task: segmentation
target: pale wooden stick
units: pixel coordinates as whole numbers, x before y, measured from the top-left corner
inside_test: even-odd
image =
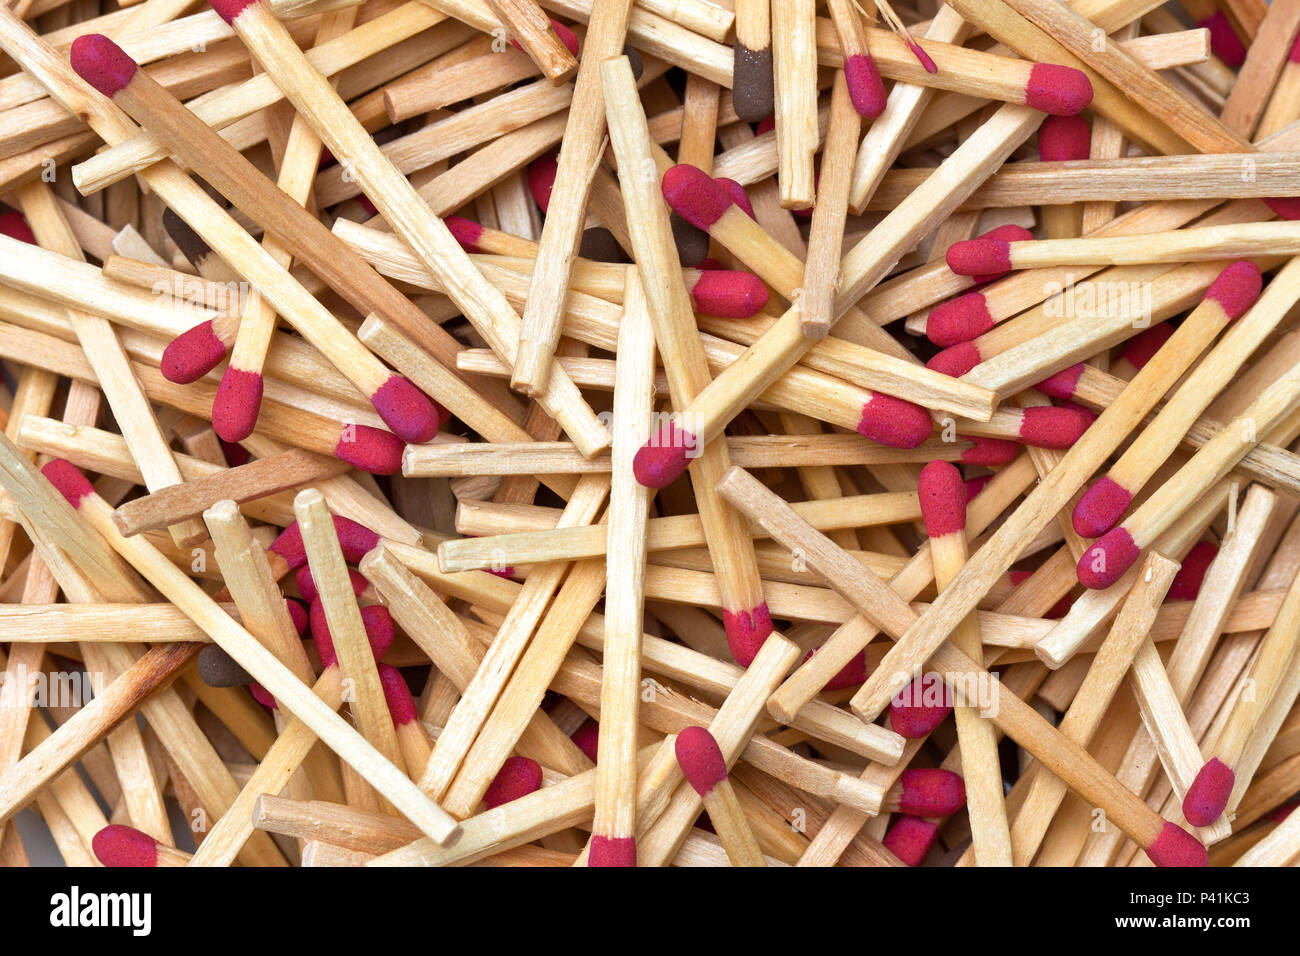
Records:
[[[818,148],[815,7],[813,0],[790,0],[772,5],[772,53],[774,69],[776,130],[779,155],[778,181],[782,207],[802,210],[811,206],[816,198],[814,182],[814,157]]]
[[[570,52],[552,28],[550,19],[535,0],[485,0],[486,5],[495,13],[508,32],[530,56],[544,75],[554,83],[558,83],[572,75],[580,68],[574,54]]]

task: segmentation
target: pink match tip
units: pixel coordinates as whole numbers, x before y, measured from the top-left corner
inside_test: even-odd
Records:
[[[743,667],[748,667],[774,628],[767,604],[763,603],[747,611],[733,611],[724,609],[723,614],[725,632],[729,649],[734,659]]]
[[[1209,30],[1211,49],[1214,55],[1230,68],[1237,69],[1243,64],[1246,56],[1246,49],[1230,22],[1222,10],[1216,10],[1214,14],[1199,23],[1199,26]]]
[[[311,569],[304,565],[296,573],[296,582],[303,597],[309,604],[314,604],[319,597],[319,591],[315,584]],[[355,569],[348,568],[349,581],[354,595],[359,596],[367,589],[368,581]]]
[[[1161,323],[1143,331],[1126,342],[1120,353],[1121,357],[1139,371],[1149,362],[1174,333],[1174,327],[1168,323]]]
[[[645,444],[634,456],[633,468],[636,479],[644,487],[660,489],[670,484],[682,474],[701,450],[699,442],[695,435],[670,421]]]
[[[910,50],[921,64],[927,73],[934,74],[938,72],[937,66],[933,60],[929,55],[916,41],[906,38],[906,42]]]
[[[1060,371],[1038,383],[1034,386],[1037,390],[1050,397],[1066,400],[1074,397],[1078,382],[1084,371],[1084,363],[1078,363]]]
[[[995,323],[988,309],[984,293],[971,292],[940,304],[930,311],[926,324],[926,334],[931,342],[945,348],[968,342],[992,328]]]
[[[301,637],[308,629],[310,621],[307,609],[298,601],[286,597],[285,601],[286,607],[296,632]]]
[[[74,509],[78,508],[80,503],[85,497],[94,494],[94,488],[81,471],[64,459],[53,459],[41,468],[42,474],[63,496]]]
[[[954,378],[959,378],[978,366],[982,360],[978,346],[971,340],[949,347],[938,353],[926,362],[926,367]]]
[[[1077,566],[1078,581],[1091,590],[1103,590],[1112,586],[1124,575],[1140,555],[1140,550],[1128,530],[1121,525],[1108,532],[1094,543],[1081,557]]]
[[[745,187],[735,180],[727,177],[716,177],[715,182],[729,194],[733,202],[738,207],[751,219],[756,219],[752,204]]]
[[[1104,476],[1085,492],[1073,511],[1072,520],[1075,531],[1081,536],[1087,538],[1097,538],[1113,528],[1132,502],[1132,494],[1108,476]]]
[[[955,274],[973,276],[995,273],[1003,273],[1013,268],[1010,253],[1010,242],[1001,239],[982,238],[955,242],[947,250],[945,257],[948,266]]]
[[[1072,115],[1070,116],[1050,116],[1041,124],[1038,135],[1038,148],[1040,160],[1047,162],[1057,162],[1087,160],[1090,154],[1090,127],[1088,122],[1083,116]]]
[[[599,724],[594,720],[589,719],[570,735],[571,739],[579,748],[593,763],[597,762],[598,752]]]
[[[1260,270],[1253,262],[1242,260],[1233,262],[1222,271],[1208,289],[1205,298],[1214,300],[1220,304],[1229,320],[1236,320],[1253,306],[1262,291],[1262,276]]]
[[[432,403],[422,392],[406,379],[394,374],[371,397],[372,404],[383,420],[397,436],[407,442],[418,444],[430,441],[437,434],[441,416]]]
[[[11,238],[31,244],[36,245],[37,241],[26,219],[21,213],[12,210],[0,214],[0,233]]]
[[[392,644],[395,634],[393,623],[386,609],[378,605],[360,608],[363,625],[375,659],[380,660]],[[312,633],[323,668],[337,664],[337,655],[322,603],[317,600],[312,604],[310,615]]]
[[[1223,814],[1235,784],[1235,772],[1215,756],[1201,767],[1183,799],[1183,812],[1188,822],[1197,827],[1209,826]]]
[[[921,675],[900,691],[890,703],[890,723],[893,730],[909,740],[926,736],[942,723],[952,708],[952,703],[947,689],[937,675]]]
[[[254,4],[258,0],[210,0],[212,7],[227,23],[231,23],[248,7]]]
[[[219,364],[225,356],[227,345],[216,334],[213,321],[209,320],[199,324],[175,337],[164,349],[160,364],[160,371],[168,381],[178,384],[190,384],[200,379]]]
[[[920,866],[935,840],[938,832],[938,824],[920,817],[900,816],[883,839],[882,844],[907,865],[913,867]]]
[[[528,187],[533,198],[543,213],[547,211],[558,167],[557,154],[553,152],[540,157],[532,162],[528,167],[527,176]]]
[[[974,441],[974,447],[964,452],[961,457],[962,463],[976,466],[993,467],[1009,463],[1019,455],[1022,447],[1019,443],[1003,439],[979,437],[970,440]]]
[[[1158,837],[1146,849],[1147,855],[1157,867],[1204,867],[1208,865],[1208,850],[1193,836],[1172,822],[1166,822]]]
[[[887,95],[878,68],[870,54],[857,54],[847,58],[844,64],[845,77],[851,101],[857,113],[866,119],[874,119],[884,111],[887,101]]]
[[[1275,214],[1290,221],[1300,220],[1300,197],[1273,197],[1260,200]]]
[[[696,310],[702,314],[730,318],[751,318],[768,304],[769,294],[766,284],[757,276],[749,272],[729,270],[707,270],[701,272],[690,292]]]
[[[995,228],[977,237],[983,239],[999,239],[1012,242],[1032,240],[1035,236],[1027,229],[1012,222]],[[989,283],[1005,276],[1007,272],[1001,272],[976,275],[971,277],[977,286]]]
[[[542,786],[542,771],[540,765],[534,760],[519,756],[512,756],[505,761],[484,795],[484,802],[488,809],[493,809],[537,791]]]
[[[335,456],[342,461],[369,473],[382,475],[393,474],[400,470],[404,444],[398,437],[384,430],[362,425],[345,425],[335,449]]]
[[[825,685],[824,690],[836,690],[860,685],[866,680],[867,674],[865,651],[860,651],[831,678]],[[804,658],[805,663],[813,657],[819,648],[813,648],[808,651]]]
[[[918,493],[923,520],[927,535],[934,538],[963,531],[966,524],[966,488],[960,471],[950,462],[936,460],[928,463],[921,469],[918,482]]]
[[[957,773],[942,769],[908,769],[901,776],[901,789],[899,812],[910,816],[925,817],[946,817],[956,812],[965,805],[966,797],[963,778]]]
[[[715,739],[708,729],[697,726],[688,726],[679,732],[675,742],[675,751],[678,762],[687,780],[700,796],[707,796],[727,775],[726,761]]]
[[[666,201],[687,223],[707,232],[734,203],[728,190],[697,167],[689,164],[679,164],[664,172],[661,188]]]
[[[579,56],[579,44],[576,36],[570,28],[556,20],[552,19],[550,22],[551,28],[564,45],[569,52],[575,57]]]
[[[251,435],[255,428],[263,395],[263,378],[260,373],[237,369],[233,367],[227,367],[217,391],[212,408],[212,422],[214,430],[221,439],[230,442],[239,442]]]
[[[634,837],[608,837],[593,833],[590,844],[588,859],[588,867],[635,867],[637,862],[636,851],[636,842]]]
[[[402,726],[416,721],[418,715],[411,692],[400,672],[390,665],[378,664],[379,679],[390,714],[395,725]]]
[[[1025,92],[1025,104],[1032,108],[1054,115],[1074,115],[1086,108],[1093,100],[1093,88],[1087,76],[1077,69],[1049,63],[1036,63],[1031,69]]]
[[[154,868],[157,863],[157,841],[149,835],[129,826],[113,824],[98,831],[92,839],[92,849],[97,860],[106,867]]]
[[[478,244],[484,230],[481,225],[466,218],[452,215],[445,217],[444,222],[451,234],[467,253],[478,253],[482,251]]]
[[[248,685],[248,689],[251,695],[261,705],[269,710],[274,711],[278,709],[278,704],[272,695],[268,692],[259,684],[253,682]]]
[[[1210,541],[1199,541],[1184,557],[1167,593],[1168,600],[1195,600],[1199,593],[1205,575],[1219,551],[1218,545]]]
[[[983,474],[965,480],[964,485],[966,496],[966,503],[968,504],[977,497],[979,493],[983,490],[992,479],[993,475],[989,474]]]
[[[1077,441],[1097,417],[1091,412],[1079,407],[1034,406],[1024,409],[1019,435],[1025,443],[1037,447],[1056,449],[1068,449]]]
[[[1288,61],[1292,63],[1300,63],[1300,33],[1298,33],[1295,40],[1294,40],[1288,56]]]
[[[881,393],[875,393],[863,406],[858,428],[859,434],[885,445],[898,448],[914,448],[931,435],[933,423],[927,411],[916,404]]]
[[[360,523],[340,515],[333,515],[332,519],[346,562],[356,563],[378,544],[380,535]],[[305,565],[307,559],[299,525],[295,520],[289,524],[272,543],[268,549],[283,557],[291,570]]]
[[[87,34],[74,39],[70,52],[70,58],[73,69],[100,93],[111,98],[129,84],[139,67],[137,63],[109,38],[101,34]]]
[[[227,466],[233,468],[246,463],[252,460],[252,456],[242,445],[219,439],[219,443]]]

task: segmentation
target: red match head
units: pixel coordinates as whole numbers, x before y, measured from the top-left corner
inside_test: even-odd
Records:
[[[389,665],[379,663],[378,668],[379,679],[389,711],[395,725],[402,726],[416,721],[418,717],[414,700],[405,680],[397,669]]]
[[[904,737],[912,739],[926,736],[941,724],[953,707],[948,690],[937,675],[930,674],[918,677],[895,696],[890,705],[890,723],[893,730]]]
[[[334,452],[338,459],[369,473],[382,475],[393,474],[400,470],[404,445],[401,439],[390,432],[364,425],[347,424],[343,428]]]
[[[872,57],[868,53],[850,56],[845,60],[844,69],[848,91],[855,110],[861,116],[868,119],[874,119],[884,111],[887,101],[887,95],[878,69]]]
[[[1260,199],[1274,213],[1282,218],[1292,221],[1300,220],[1300,197],[1273,197]]]
[[[971,292],[942,303],[931,310],[926,320],[926,335],[932,343],[945,348],[969,341],[993,328],[995,323],[988,309],[984,293]]]
[[[1126,342],[1120,353],[1120,357],[1139,370],[1149,362],[1174,333],[1175,329],[1168,323],[1161,323],[1145,330]]]
[[[116,867],[154,868],[157,863],[157,841],[152,837],[132,827],[114,824],[107,826],[96,833],[92,840],[92,850],[97,860],[106,867]]]
[[[1235,784],[1235,772],[1215,756],[1203,765],[1189,787],[1183,801],[1183,812],[1188,822],[1197,827],[1209,826],[1217,820],[1225,810]]]
[[[1081,537],[1092,538],[1099,537],[1114,527],[1131,503],[1133,495],[1108,476],[1104,476],[1086,491],[1077,504],[1072,514],[1072,522],[1075,530]]]
[[[724,609],[723,617],[728,646],[733,658],[743,667],[748,667],[774,628],[767,604],[763,603],[747,611],[733,611]]]
[[[373,406],[395,435],[407,442],[418,444],[430,441],[437,434],[441,416],[432,403],[422,392],[406,379],[394,374],[370,397]]]
[[[444,218],[444,223],[452,235],[467,253],[479,253],[483,250],[477,244],[481,238],[484,230],[481,225],[463,217],[451,215]]]
[[[966,796],[962,777],[951,771],[940,769],[908,769],[901,776],[901,789],[899,811],[910,816],[929,817],[947,817],[965,806]]]
[[[1034,238],[1029,230],[1014,223],[1010,223],[995,228],[984,233],[977,237],[981,239],[1000,239],[1009,242],[1014,242],[1030,240]],[[1006,271],[976,275],[971,277],[977,286],[989,283],[1005,276]]]
[[[255,429],[263,393],[263,376],[259,373],[228,367],[223,376],[213,403],[212,412],[212,422],[214,430],[221,439],[230,442],[238,442],[248,437]]]
[[[992,238],[979,238],[953,243],[948,249],[945,256],[946,263],[953,272],[959,275],[974,276],[1003,273],[1013,268],[1010,256],[1010,244],[1006,239]]]
[[[214,322],[210,320],[201,323],[175,337],[164,349],[160,364],[160,371],[168,381],[178,384],[189,384],[201,378],[218,365],[225,356],[227,346],[216,333]]]
[[[1166,597],[1172,600],[1195,600],[1199,592],[1206,572],[1219,551],[1218,545],[1210,541],[1201,541],[1194,545],[1183,559],[1179,570],[1175,576]]]
[[[727,777],[727,768],[725,759],[715,739],[708,729],[697,726],[688,726],[678,733],[675,743],[675,751],[678,762],[687,780],[700,796],[707,796],[717,784]]]
[[[81,471],[64,459],[53,459],[41,468],[42,474],[63,496],[75,510],[84,498],[95,493],[94,488]]]
[[[1108,532],[1094,543],[1081,557],[1077,566],[1078,579],[1085,587],[1095,590],[1103,590],[1112,586],[1124,575],[1140,555],[1140,551],[1127,529],[1121,526]]]
[[[993,475],[989,474],[985,474],[969,478],[964,480],[964,486],[966,494],[966,503],[969,504],[984,488],[992,479]]]
[[[755,219],[755,215],[751,201],[746,190],[738,181],[725,177],[717,177],[714,181],[731,196],[733,202],[751,219]]]
[[[687,222],[701,230],[708,231],[733,204],[733,200],[727,189],[697,167],[689,164],[679,164],[664,172],[661,186],[664,197],[673,209]]]
[[[702,314],[727,318],[749,318],[757,314],[767,305],[769,298],[768,288],[759,277],[749,272],[728,270],[703,270],[690,290],[694,308]]]
[[[99,92],[110,98],[130,83],[139,67],[136,62],[109,38],[101,34],[87,34],[74,39],[70,52],[70,58],[73,69]]]
[[[1208,865],[1208,851],[1196,838],[1172,822],[1166,822],[1161,832],[1151,845],[1145,848],[1148,856],[1157,867],[1203,867]]]
[[[307,630],[310,624],[310,620],[308,612],[299,601],[286,598],[285,603],[290,617],[296,632],[301,637]]]
[[[295,578],[300,592],[305,600],[310,604],[314,604],[319,596],[319,592],[309,567],[303,566],[297,572]],[[354,595],[359,596],[364,592],[368,584],[365,578],[356,570],[348,568],[349,579]]]
[[[1262,291],[1262,276],[1258,267],[1251,261],[1236,261],[1225,268],[1218,276],[1207,291],[1205,298],[1219,302],[1229,320],[1236,320],[1253,306]]]
[[[1019,443],[1009,440],[983,437],[973,438],[974,447],[962,453],[961,460],[964,464],[986,467],[994,467],[1012,462],[1019,455],[1022,447]]]
[[[232,24],[246,8],[253,5],[258,0],[211,0],[212,7],[226,22]]]
[[[589,719],[570,735],[571,739],[593,763],[597,762],[598,752],[599,724],[594,720]]]
[[[594,833],[591,838],[588,859],[588,867],[633,867],[637,866],[636,842],[634,837],[609,837]]]
[[[484,802],[488,809],[493,809],[534,792],[542,786],[542,771],[540,765],[534,760],[518,756],[512,756],[506,760],[484,795]]]
[[[1090,128],[1087,120],[1083,116],[1071,115],[1069,116],[1049,116],[1040,127],[1038,137],[1038,147],[1040,160],[1047,162],[1079,161],[1088,159],[1090,154]]]
[[[918,817],[900,816],[890,829],[882,842],[885,847],[906,864],[913,867],[920,866],[937,837],[938,823]]]
[[[1024,409],[1019,435],[1024,442],[1035,447],[1055,449],[1068,449],[1078,440],[1096,418],[1093,413],[1080,407],[1035,406]]]
[[[929,437],[933,429],[933,423],[928,412],[919,405],[882,393],[876,393],[863,405],[857,433],[882,444],[898,448],[915,448]]]
[[[361,617],[372,652],[376,660],[380,660],[392,644],[395,633],[393,623],[386,609],[378,605],[361,607]],[[310,617],[312,633],[323,668],[337,664],[337,655],[322,604],[318,600],[311,605]]]
[[[528,167],[527,176],[528,187],[533,198],[543,213],[547,211],[558,167],[557,154],[553,152],[540,157],[532,162]]]
[[[1246,56],[1246,49],[1223,11],[1217,8],[1211,16],[1199,22],[1198,26],[1209,30],[1212,53],[1226,65],[1235,70],[1243,64]]]
[[[1078,382],[1084,371],[1084,363],[1078,363],[1060,371],[1038,383],[1034,387],[1044,394],[1054,398],[1063,399],[1070,399],[1074,397]]]
[[[861,685],[866,680],[867,674],[865,651],[859,651],[854,657],[837,672],[825,685],[824,690],[834,690]],[[808,651],[804,658],[805,663],[813,657],[820,648],[813,648]]]
[[[962,377],[981,363],[982,357],[979,348],[974,341],[961,343],[943,350],[926,362],[926,368],[957,378]]]
[[[966,489],[960,471],[948,461],[931,461],[924,466],[919,474],[918,491],[922,515],[927,535],[933,538],[960,532],[965,529],[966,519],[965,507]]]
[[[26,219],[21,213],[11,210],[0,214],[0,234],[29,244],[36,245],[37,241]]]
[[[1026,94],[1025,103],[1032,108],[1054,115],[1067,116],[1077,114],[1091,103],[1093,96],[1093,89],[1087,76],[1077,69],[1049,63],[1037,63],[1032,67],[1025,90]]]
[[[645,487],[657,489],[666,487],[680,476],[702,449],[695,435],[670,421],[645,444],[634,456],[633,469],[638,483]]]

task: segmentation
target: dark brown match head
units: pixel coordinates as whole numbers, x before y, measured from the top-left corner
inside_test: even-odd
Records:
[[[205,259],[213,254],[210,246],[174,211],[169,208],[163,211],[162,222],[165,230],[187,260],[196,268],[201,268]]]
[[[101,34],[87,34],[74,39],[70,52],[71,65],[76,72],[102,94],[111,98],[128,85],[139,68],[136,62],[108,37]]]
[[[688,268],[696,267],[708,257],[710,241],[708,233],[693,225],[675,212],[670,215],[670,228],[681,265]]]
[[[614,263],[625,263],[630,261],[610,230],[602,226],[595,226],[585,230],[580,243],[579,256],[594,261]]]
[[[207,686],[220,688],[245,686],[251,683],[253,679],[243,667],[218,645],[213,644],[203,648],[197,656],[197,669],[199,676]]]
[[[733,89],[733,102],[736,114],[744,122],[757,123],[772,115],[775,107],[773,60],[771,47],[755,51],[737,40],[734,46]]]

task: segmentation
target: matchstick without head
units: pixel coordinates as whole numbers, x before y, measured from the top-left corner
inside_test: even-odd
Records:
[[[771,33],[775,86],[775,115],[779,162],[778,182],[782,207],[790,209],[808,209],[816,199],[814,180],[814,158],[818,148],[815,0],[788,0],[773,4]]]

